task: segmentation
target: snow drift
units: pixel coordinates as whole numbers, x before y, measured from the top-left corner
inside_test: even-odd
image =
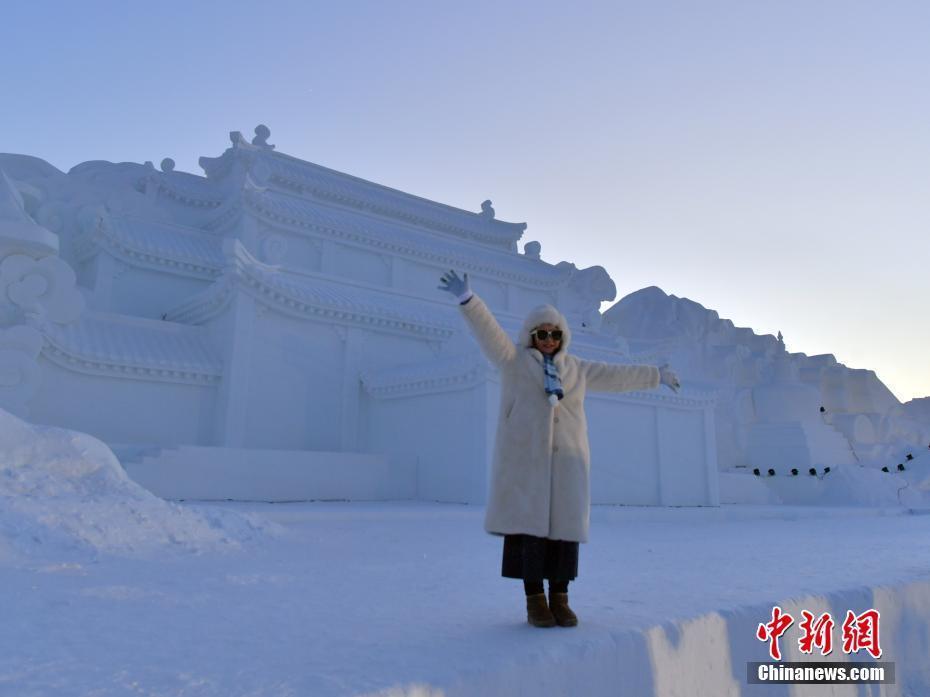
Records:
[[[112,451],[102,442],[88,435],[60,428],[32,425],[0,409],[0,562],[18,553],[28,556],[110,553],[122,555],[164,550],[195,552],[236,548],[243,543],[274,532],[275,526],[252,517],[208,507],[183,507],[159,499],[129,479]]]

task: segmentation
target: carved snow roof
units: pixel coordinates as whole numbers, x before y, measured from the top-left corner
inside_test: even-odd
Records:
[[[164,322],[103,313],[85,312],[78,322],[68,325],[49,323],[42,329],[47,342],[43,349],[43,355],[67,368],[81,372],[127,378],[177,382],[212,383],[220,378],[222,362],[212,347],[203,328]]]
[[[184,172],[157,172],[152,168],[148,175],[148,179],[155,185],[160,195],[178,204],[197,209],[216,209],[222,204],[225,192],[217,187],[215,183],[200,176]]]
[[[317,319],[339,324],[355,324],[378,330],[399,333],[410,333],[430,339],[447,339],[456,330],[451,318],[453,311],[433,302],[369,285],[329,278],[318,274],[300,273],[266,265],[253,258],[238,241],[229,240],[231,261],[220,281],[171,312],[167,316],[180,322],[202,323],[223,309],[234,287],[242,288],[266,306],[287,314]]]
[[[480,213],[468,211],[420,197],[277,152],[270,146],[250,145],[237,133],[230,133],[233,145],[218,158],[201,157],[199,161],[209,179],[219,183],[236,173],[250,172],[256,180],[298,195],[381,216],[512,251],[526,228],[526,223],[512,223],[496,220],[490,207]]]
[[[174,272],[205,278],[214,278],[220,275],[224,262],[220,237],[198,230],[169,223],[146,220],[130,216],[111,216],[102,221],[89,237],[76,241],[76,249],[79,259],[91,255],[94,250],[94,244],[105,247],[116,256],[130,263],[154,267],[164,267]]]
[[[479,270],[488,275],[537,287],[557,287],[566,283],[571,275],[569,270],[511,252],[477,249],[469,244],[427,233],[402,225],[265,189],[245,189],[242,195],[242,204],[252,213],[272,224],[308,229],[401,255],[425,258],[436,263],[466,270]]]
[[[505,222],[423,198],[279,153],[266,151],[264,155],[270,169],[269,182],[293,192],[391,218],[512,250],[525,229],[527,224]]]
[[[302,229],[371,247],[379,252],[423,259],[444,267],[449,266],[539,288],[556,288],[565,284],[572,274],[569,270],[518,254],[490,249],[476,249],[467,243],[431,234],[402,225],[269,190],[250,187],[244,190],[234,203],[223,204],[221,215],[204,228],[150,220],[126,214],[111,215],[93,230],[75,239],[74,249],[79,260],[91,256],[101,247],[128,263],[208,279],[218,277],[223,266],[221,230],[234,223],[242,213],[243,207],[251,214],[271,225]]]

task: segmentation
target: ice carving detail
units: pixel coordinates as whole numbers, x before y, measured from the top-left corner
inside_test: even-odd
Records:
[[[75,321],[83,309],[83,297],[77,289],[75,273],[68,264],[56,256],[48,256],[37,261],[31,257],[21,254],[14,254],[4,258],[0,264],[0,296],[4,304],[14,305],[24,317],[34,316],[63,324]]]
[[[32,327],[23,325],[0,329],[0,403],[7,410],[17,414],[25,414],[28,403],[37,389],[40,379],[40,370],[37,359],[43,344],[43,338],[39,331]]]

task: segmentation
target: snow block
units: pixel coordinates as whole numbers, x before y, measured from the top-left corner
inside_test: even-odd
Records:
[[[540,651],[463,674],[442,686],[422,683],[399,685],[368,694],[380,697],[422,697],[426,695],[505,697],[519,693],[541,697],[574,694],[589,697],[653,697],[765,697],[810,694],[879,694],[898,697],[930,694],[930,664],[927,660],[930,623],[930,582],[916,582],[899,586],[839,590],[823,595],[784,599],[770,604],[723,610],[685,619],[677,619],[640,630],[612,630],[593,641],[569,644],[554,641]],[[895,684],[881,686],[882,692],[858,692],[855,686],[825,686],[802,692],[807,686],[747,684],[748,662],[771,662],[767,644],[753,638],[758,625],[770,619],[773,603],[800,622],[803,609],[817,616],[827,611],[840,618],[833,633],[842,635],[841,625],[847,609],[874,608],[880,612],[882,663],[895,662]],[[832,655],[802,654],[787,632],[780,644],[783,662],[874,662],[866,650],[850,656],[835,647]]]

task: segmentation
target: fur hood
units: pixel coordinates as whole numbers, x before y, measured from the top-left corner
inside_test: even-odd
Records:
[[[533,348],[533,341],[531,335],[532,330],[542,324],[552,324],[562,330],[563,336],[559,350],[554,355],[558,356],[567,354],[571,341],[571,332],[565,318],[559,310],[550,305],[540,305],[530,311],[520,330],[518,338],[518,345],[529,348]]]

